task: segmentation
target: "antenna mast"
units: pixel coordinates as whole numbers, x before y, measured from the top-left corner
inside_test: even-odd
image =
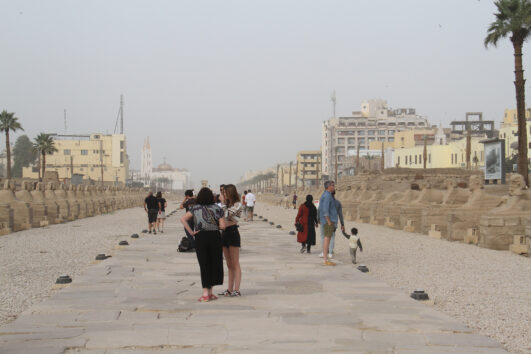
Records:
[[[337,117],[336,116],[336,93],[335,88],[331,95],[331,99],[333,111],[333,118]]]
[[[120,97],[120,134],[122,134],[124,133],[123,124],[123,112],[124,114],[123,107],[124,104],[123,99],[123,94],[121,94]]]

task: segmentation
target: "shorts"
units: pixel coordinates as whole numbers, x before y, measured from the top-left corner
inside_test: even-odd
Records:
[[[157,219],[158,211],[158,209],[149,209],[148,212],[148,222],[151,223],[155,223]]]
[[[248,213],[252,213],[254,210],[254,206],[247,206],[246,209]]]
[[[227,228],[222,232],[222,243],[223,247],[241,247],[241,238],[238,230],[238,226],[234,225]]]
[[[324,227],[324,237],[326,237],[331,238],[333,235],[335,231],[335,227],[336,228],[334,224],[330,225],[329,224],[325,224]]]
[[[161,213],[157,215],[157,219],[164,219],[166,218],[165,213],[165,211],[161,211]]]

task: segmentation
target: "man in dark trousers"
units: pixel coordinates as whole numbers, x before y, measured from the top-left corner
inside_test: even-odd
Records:
[[[151,234],[153,229],[153,233],[156,234],[156,229],[155,227],[158,214],[161,209],[159,201],[153,196],[153,192],[151,190],[145,199],[144,204],[144,208],[148,215],[148,222],[149,234]]]
[[[180,206],[180,209],[185,209],[186,212],[190,211],[195,204],[196,201],[194,197],[193,190],[186,190],[185,193],[185,197],[183,201]],[[190,242],[192,248],[195,248],[195,240],[193,236],[185,229],[185,233]],[[193,230],[194,228],[194,223],[193,218],[188,221],[189,226]]]

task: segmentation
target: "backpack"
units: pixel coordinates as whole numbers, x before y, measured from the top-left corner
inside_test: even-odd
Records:
[[[187,237],[183,237],[180,242],[178,249],[179,252],[192,252],[195,250],[192,246],[191,242]]]

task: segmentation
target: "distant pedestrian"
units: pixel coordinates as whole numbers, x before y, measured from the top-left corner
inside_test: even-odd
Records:
[[[241,278],[241,269],[239,261],[239,253],[241,245],[241,238],[238,229],[238,223],[242,213],[242,204],[235,185],[229,184],[225,186],[223,195],[225,223],[226,227],[222,232],[223,253],[227,264],[228,272],[228,289],[219,295],[236,297],[241,296],[240,290]]]
[[[256,201],[256,197],[255,196],[249,188],[247,195],[246,196],[246,202],[248,218],[248,221],[253,221],[253,217],[254,209]]]
[[[159,191],[156,196],[159,204],[159,211],[157,217],[157,229],[159,232],[164,233],[164,222],[166,217],[165,214],[165,209],[167,206],[167,201],[162,197],[162,193],[163,192]]]
[[[156,234],[156,229],[157,216],[160,209],[160,207],[157,199],[153,196],[153,192],[149,191],[148,195],[145,199],[144,204],[144,208],[147,213],[148,217],[148,224],[149,234],[151,234],[153,228],[153,234]]]
[[[305,203],[300,205],[295,221],[295,225],[299,227],[297,238],[297,242],[301,243],[300,253],[304,253],[306,251],[309,255],[311,252],[311,246],[316,245],[316,233],[315,229],[319,224],[317,217],[317,211],[315,206],[313,202],[313,195],[307,195]]]
[[[197,300],[200,302],[206,302],[218,299],[213,293],[214,286],[223,284],[223,263],[222,242],[220,233],[220,229],[225,229],[226,225],[223,210],[214,203],[214,196],[211,190],[205,187],[200,190],[196,199],[196,203],[191,210],[181,217],[181,222],[189,233],[195,236],[196,242],[196,254],[200,268],[201,280],[203,291],[202,296]],[[191,229],[188,223],[189,219],[194,221],[194,230]]]
[[[244,221],[248,221],[247,208],[246,200],[247,190],[244,190],[244,192],[242,196],[242,205],[243,209],[242,210],[244,217]]]
[[[293,196],[292,202],[293,206],[293,209],[296,209],[297,201],[298,197],[296,193],[296,191]]]
[[[183,201],[180,206],[180,209],[185,209],[186,212],[189,212],[195,204],[196,203],[196,199],[194,197],[193,190],[186,190],[185,193],[185,197]],[[195,250],[195,240],[192,234],[189,233],[185,227],[185,233],[193,249],[194,248]],[[193,231],[194,229],[194,224],[192,219],[191,218],[188,222],[189,226]]]
[[[321,254],[324,259],[324,265],[335,266],[335,263],[329,260],[332,256],[330,245],[331,238],[334,236],[337,225],[338,219],[336,204],[332,194],[335,190],[335,183],[332,181],[326,181],[324,184],[325,190],[319,201],[320,229],[322,244],[322,252]]]

